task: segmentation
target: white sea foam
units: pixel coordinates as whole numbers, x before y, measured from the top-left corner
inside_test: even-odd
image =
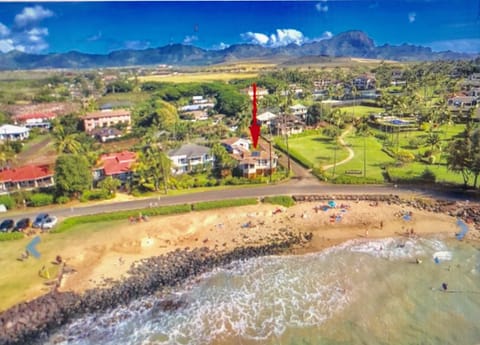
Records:
[[[190,345],[215,343],[228,344],[233,339],[240,339],[259,344],[271,344],[293,329],[318,328],[334,316],[339,315],[350,306],[364,303],[366,298],[372,298],[371,304],[378,302],[370,292],[370,282],[375,281],[379,274],[386,274],[397,267],[405,271],[422,269],[423,284],[431,284],[425,274],[431,272],[432,284],[436,282],[440,267],[436,264],[416,266],[396,265],[396,262],[420,256],[430,257],[436,251],[454,250],[438,239],[427,239],[392,238],[379,240],[356,240],[316,253],[299,256],[270,256],[233,263],[225,267],[216,269],[192,280],[168,299],[180,299],[183,303],[178,309],[167,311],[148,306],[158,302],[155,297],[147,297],[133,303],[127,308],[119,308],[107,314],[84,317],[62,329],[57,336],[50,339],[51,343],[80,345],[97,343],[106,344],[140,344],[147,345],[186,344]],[[417,275],[393,274],[387,274],[390,280],[384,284],[375,284],[379,291],[395,284],[411,286],[418,282]],[[479,254],[469,254],[469,265],[464,267],[468,272],[478,266]],[[412,301],[419,301],[418,291],[410,297]],[[398,300],[403,302],[405,293],[401,290]],[[431,295],[422,295],[422,299],[436,297]],[[67,338],[61,343],[59,335]],[[421,291],[427,294],[430,290]]]

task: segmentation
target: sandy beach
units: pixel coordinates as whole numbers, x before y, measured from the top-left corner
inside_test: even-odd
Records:
[[[459,230],[455,218],[446,214],[428,212],[403,205],[396,205],[363,201],[338,201],[334,207],[327,207],[327,202],[301,202],[289,208],[268,204],[195,212],[180,215],[152,217],[146,221],[131,223],[127,220],[121,226],[116,226],[115,231],[93,233],[81,243],[74,246],[63,248],[59,253],[68,266],[75,271],[63,277],[60,290],[81,292],[87,289],[103,285],[111,279],[118,279],[124,276],[131,264],[141,259],[160,255],[179,249],[205,247],[218,250],[227,250],[246,245],[259,245],[283,238],[286,232],[313,232],[313,239],[307,246],[294,249],[294,253],[302,253],[319,250],[352,239],[362,239],[398,236],[424,236],[436,233],[442,233],[452,238]],[[479,238],[479,231],[470,225],[470,230],[467,238]]]

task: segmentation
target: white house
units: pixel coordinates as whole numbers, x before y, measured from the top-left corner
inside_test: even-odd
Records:
[[[177,175],[189,172],[196,170],[203,170],[209,167],[213,167],[214,157],[210,153],[210,148],[203,146],[195,144],[184,144],[180,148],[168,151],[168,155],[171,160],[173,164],[172,169],[173,174]]]
[[[275,114],[267,111],[257,116],[257,120],[261,122],[261,124],[271,125],[270,124],[271,122],[279,116]]]
[[[272,151],[270,152],[270,146],[264,147],[260,143],[257,149],[250,151],[250,140],[239,138],[230,138],[221,141],[221,143],[238,163],[238,167],[243,177],[254,178],[257,176],[264,176],[274,172],[277,168],[278,156]]]
[[[0,140],[13,140],[11,141],[19,140],[23,140],[28,138],[29,136],[29,128],[21,126],[18,126],[6,124],[1,126],[0,127]]]
[[[221,145],[223,145],[227,151],[227,152],[237,154],[244,150],[249,151],[250,147],[251,141],[248,139],[233,137],[231,138],[225,139],[221,141]]]
[[[290,106],[289,109],[291,114],[297,116],[302,117],[300,118],[305,119],[307,114],[307,109],[309,109],[305,106],[300,104],[295,104],[297,105]]]

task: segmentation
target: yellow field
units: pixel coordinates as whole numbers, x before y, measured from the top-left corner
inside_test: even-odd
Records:
[[[182,73],[166,75],[161,75],[143,76],[138,78],[142,82],[152,81],[161,82],[188,83],[189,82],[202,82],[225,81],[229,81],[233,79],[245,79],[257,77],[258,73],[250,72],[234,72],[230,73],[226,72],[214,72],[210,73],[206,72],[199,72],[197,73]]]

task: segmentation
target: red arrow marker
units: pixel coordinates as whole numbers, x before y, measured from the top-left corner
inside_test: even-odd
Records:
[[[252,119],[250,128],[250,132],[252,139],[254,149],[255,148],[257,148],[259,136],[260,136],[260,127],[257,122],[257,115],[256,94],[256,85],[255,83],[252,85],[253,89],[252,112]]]

